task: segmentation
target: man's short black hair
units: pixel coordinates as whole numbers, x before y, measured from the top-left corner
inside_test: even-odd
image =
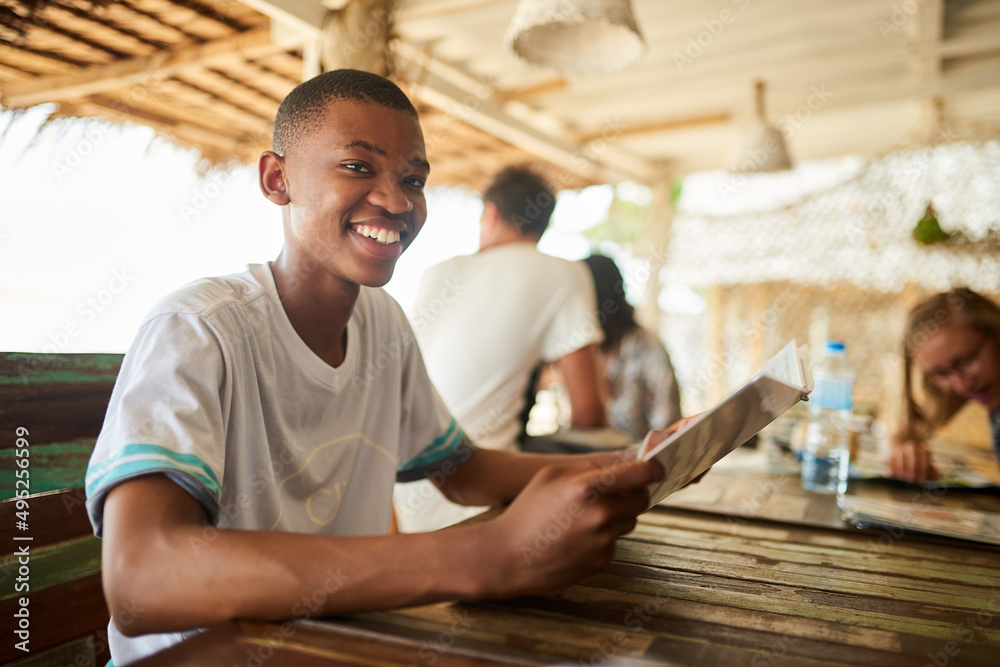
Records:
[[[541,236],[547,227],[556,203],[555,194],[541,177],[526,167],[515,166],[506,168],[498,174],[483,195],[484,202],[491,202],[496,206],[501,216],[506,222],[515,226],[521,235],[532,236]]]
[[[417,118],[417,111],[401,89],[393,82],[376,74],[352,69],[339,69],[323,73],[298,85],[282,101],[275,118],[273,134],[273,150],[280,155],[296,147],[301,138],[320,123],[330,101],[354,101],[378,104],[388,108],[405,112]]]

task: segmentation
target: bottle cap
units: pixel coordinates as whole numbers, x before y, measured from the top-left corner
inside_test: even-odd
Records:
[[[834,352],[845,352],[846,346],[843,342],[839,341],[831,340],[827,340],[826,347],[827,351]]]

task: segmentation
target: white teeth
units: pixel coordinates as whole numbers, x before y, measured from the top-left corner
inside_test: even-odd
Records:
[[[400,233],[396,231],[364,225],[355,227],[355,231],[364,236],[371,238],[384,245],[389,245],[400,241]]]

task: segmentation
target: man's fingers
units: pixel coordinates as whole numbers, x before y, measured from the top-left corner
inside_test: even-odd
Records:
[[[635,461],[606,467],[587,473],[587,481],[590,486],[600,492],[613,494],[638,489],[643,489],[649,484],[662,479],[664,471],[657,461]]]
[[[663,429],[654,429],[649,431],[644,439],[639,451],[641,456],[650,451],[676,432],[687,426],[687,424],[699,415],[693,415],[679,420]]]
[[[589,461],[582,461],[568,465],[554,465],[543,468],[545,478],[550,481],[555,481],[574,478],[580,476],[590,474],[602,469],[601,466]]]

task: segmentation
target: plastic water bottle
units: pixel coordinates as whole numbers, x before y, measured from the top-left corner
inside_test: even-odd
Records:
[[[849,431],[852,415],[852,396],[855,373],[846,357],[845,345],[838,341],[827,341],[824,359],[813,369],[814,389],[810,397],[808,411],[809,421],[802,458],[802,486],[808,491],[842,494],[846,492],[849,467]]]

